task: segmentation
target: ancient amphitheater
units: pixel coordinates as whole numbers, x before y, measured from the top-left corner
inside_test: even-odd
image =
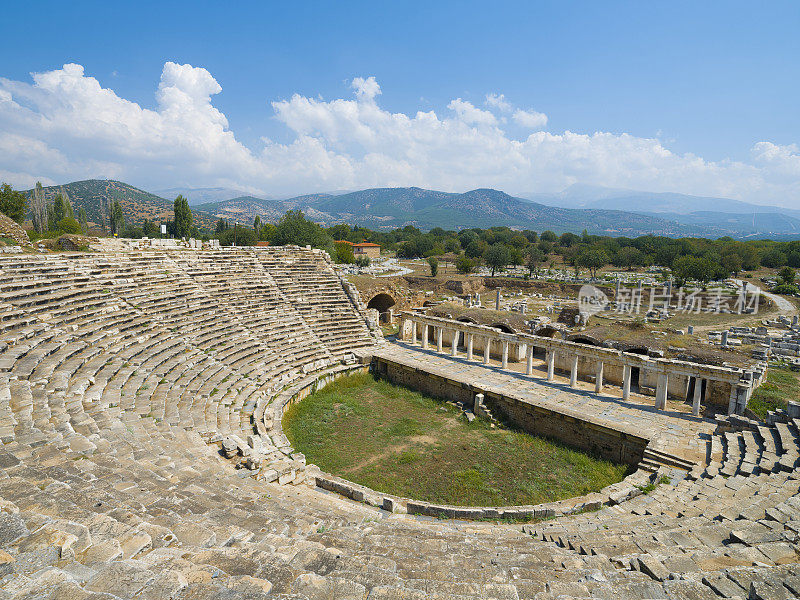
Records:
[[[311,599],[536,598],[786,598],[800,595],[797,534],[800,529],[800,421],[776,414],[769,427],[734,416],[711,419],[697,415],[699,404],[718,397],[736,413],[757,374],[664,363],[531,338],[499,337],[500,365],[472,352],[495,332],[408,313],[404,319],[404,342],[384,342],[355,291],[337,277],[322,252],[288,247],[218,251],[157,251],[16,256],[0,259],[0,598],[307,598]],[[391,498],[320,473],[289,445],[279,426],[282,407],[338,375],[369,365],[382,374],[470,403],[489,417],[500,414],[548,434],[574,437],[577,443],[640,467],[623,482],[590,496],[537,507],[435,507],[407,499]],[[529,363],[537,342],[546,346],[547,376],[507,368],[509,348]],[[630,394],[630,369],[651,369],[658,377],[656,401]],[[665,402],[672,389],[693,380],[695,389],[684,409]],[[594,381],[579,381],[578,360],[596,363]],[[553,376],[557,353],[568,368],[568,382]],[[603,364],[608,378],[622,376],[622,392],[604,386]],[[526,525],[509,518],[535,517]],[[455,330],[469,337],[465,347]]]

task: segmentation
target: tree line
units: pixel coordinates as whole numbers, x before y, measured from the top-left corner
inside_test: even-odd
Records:
[[[432,258],[447,256],[461,273],[469,273],[482,265],[490,269],[493,276],[511,266],[525,266],[531,275],[547,265],[551,269],[558,261],[576,269],[587,269],[593,277],[606,265],[629,270],[654,266],[669,268],[678,280],[712,281],[765,267],[779,269],[783,267],[800,268],[800,241],[777,242],[769,239],[741,241],[726,236],[717,239],[695,238],[671,238],[663,236],[647,235],[632,238],[568,233],[557,234],[552,231],[515,230],[508,227],[473,228],[456,231],[435,228],[425,233],[412,225],[383,232],[345,224],[324,227],[311,221],[299,210],[290,210],[276,223],[269,223],[256,216],[252,225],[231,224],[224,219],[218,219],[214,231],[201,230],[193,223],[193,215],[186,198],[178,195],[173,204],[174,217],[165,224],[170,237],[218,238],[222,245],[255,245],[259,240],[275,245],[293,244],[324,249],[338,262],[347,263],[355,262],[351,246],[342,242],[369,242],[379,244],[383,250],[395,252],[399,258]],[[32,225],[38,234],[45,235],[49,232],[80,233],[87,230],[85,209],[81,208],[76,216],[67,194],[58,194],[51,200],[45,199],[41,184],[37,183],[31,198]],[[109,201],[106,219],[110,234],[126,237],[161,237],[160,227],[147,219],[141,226],[126,225],[120,200]],[[0,211],[21,224],[27,211],[27,197],[7,184],[0,185]]]

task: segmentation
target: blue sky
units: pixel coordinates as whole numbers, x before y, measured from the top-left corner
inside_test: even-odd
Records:
[[[800,4],[793,2],[750,3],[746,2],[613,2],[197,3],[59,3],[31,2],[3,7],[9,24],[0,38],[0,74],[15,106],[4,118],[0,103],[0,124],[20,138],[34,140],[63,159],[58,169],[33,157],[0,164],[0,176],[23,183],[32,178],[61,181],[96,175],[127,177],[140,186],[227,185],[272,194],[385,185],[422,185],[453,189],[485,185],[517,193],[556,190],[575,183],[729,196],[759,202],[800,205],[800,117],[797,108],[800,86]],[[108,131],[63,108],[53,114],[53,94],[63,103],[93,103],[84,93],[66,100],[72,86],[53,84],[44,100],[30,73],[56,72],[69,62],[83,66],[81,79],[92,78],[119,98],[161,115],[167,109],[156,97],[166,62],[206,71],[222,90],[216,93],[204,84],[195,104],[211,103],[237,146],[225,149],[226,159],[242,150],[238,168],[228,164],[218,173],[208,165],[218,159],[207,149],[171,158],[161,149],[159,162],[148,162],[148,139],[155,147],[165,134],[118,142],[139,149],[140,156],[111,147]],[[366,94],[360,100],[376,103],[381,114],[365,112],[353,121],[331,102],[355,102],[352,81],[374,77],[381,94]],[[413,119],[418,111],[434,111],[440,122],[408,138],[384,117],[402,113]],[[516,110],[547,115],[546,126],[519,127]],[[55,124],[38,132],[21,111],[55,122],[71,121],[70,132]],[[456,98],[480,111],[493,111],[497,120],[458,112],[451,104]],[[198,146],[212,133],[187,130],[175,145]],[[273,102],[290,101],[294,94],[313,103],[285,107],[282,117]],[[502,94],[510,109],[487,104],[487,94]],[[485,155],[504,157],[507,166],[486,164]],[[126,116],[95,108],[109,120],[125,121]],[[672,155],[665,165],[658,161],[661,148]],[[707,165],[702,174],[691,166],[697,159]],[[364,126],[369,142],[351,131]],[[532,134],[539,136],[525,147],[516,146]],[[561,140],[565,132],[591,137]],[[447,146],[457,148],[450,163],[445,155]],[[96,139],[95,155],[84,146]]]

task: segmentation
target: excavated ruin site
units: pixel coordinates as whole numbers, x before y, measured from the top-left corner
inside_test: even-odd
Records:
[[[376,310],[367,308],[354,287],[336,274],[324,252],[288,246],[243,249],[21,254],[0,259],[0,598],[363,599],[571,598],[638,599],[788,598],[800,595],[800,469],[800,418],[779,410],[763,423],[742,416],[764,370],[708,365],[643,355],[546,336],[511,332],[416,311],[402,312],[398,340],[383,339]],[[447,506],[387,495],[320,471],[291,446],[282,430],[283,409],[343,374],[366,371],[453,403],[475,418],[496,420],[630,466],[626,479],[588,496],[533,506]]]

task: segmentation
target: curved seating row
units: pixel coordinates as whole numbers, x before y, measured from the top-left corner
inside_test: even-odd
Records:
[[[277,485],[255,479],[221,456],[213,440],[232,435],[273,455],[276,479],[302,483],[302,458],[281,454],[282,443],[257,426],[272,399],[309,379],[340,368],[349,350],[376,343],[357,308],[321,254],[295,248],[201,252],[17,256],[0,262],[0,598],[180,598],[409,599],[438,598],[477,599],[790,597],[800,592],[797,563],[798,501],[797,455],[800,433],[795,421],[753,431],[720,431],[709,440],[708,461],[684,478],[663,483],[650,493],[601,511],[527,525],[439,521],[385,513],[303,485]]]

